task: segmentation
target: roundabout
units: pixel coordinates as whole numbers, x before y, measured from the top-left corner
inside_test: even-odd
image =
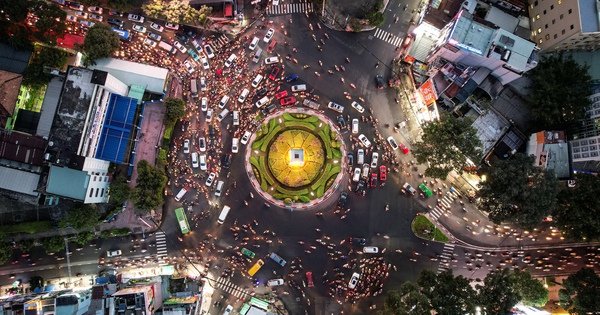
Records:
[[[323,201],[333,194],[339,185],[346,169],[346,165],[344,155],[345,145],[337,127],[325,116],[313,110],[302,108],[289,108],[284,111],[277,112],[264,118],[255,132],[246,150],[246,170],[253,186],[262,197],[272,204],[294,210],[299,209],[307,209]]]

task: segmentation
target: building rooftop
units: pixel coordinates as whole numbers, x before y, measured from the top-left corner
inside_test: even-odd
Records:
[[[33,196],[37,196],[39,194],[35,190],[37,189],[40,177],[40,175],[35,173],[30,172],[6,167],[0,166],[0,178],[5,179],[11,179],[9,180],[0,180],[0,189],[3,189]]]
[[[122,60],[111,58],[96,60],[96,65],[90,67],[90,69],[96,69],[108,72],[117,79],[130,86],[133,85],[138,85],[145,86],[147,91],[157,94],[163,94],[166,87],[166,82],[168,75],[168,70],[163,68]]]
[[[0,116],[12,116],[14,112],[15,107],[18,97],[21,84],[23,77],[21,74],[14,73],[0,70]]]
[[[32,51],[25,51],[17,50],[8,45],[0,43],[0,70],[2,70],[14,73],[22,74],[27,67],[32,53]]]
[[[494,6],[490,6],[490,10],[487,13],[485,19],[490,22],[496,25],[502,29],[512,33],[516,30],[519,23],[519,19],[513,16]]]
[[[48,180],[46,188],[46,193],[61,196],[77,200],[85,200],[85,196],[87,189],[90,175],[86,172],[64,167],[53,165],[51,165],[48,177]]]
[[[506,63],[519,70],[524,71],[526,70],[528,61],[532,55],[536,45],[532,42],[524,39],[503,29],[498,29],[493,39],[494,49],[490,54],[490,56],[498,55],[495,58],[504,60],[502,54],[506,51],[510,51],[508,58],[506,58]]]
[[[491,27],[476,21],[471,17],[469,17],[467,11],[461,11],[461,14],[453,26],[453,28],[447,40],[450,44],[462,50],[481,56],[485,55],[495,34],[495,30]]]
[[[40,113],[40,118],[38,122],[36,134],[48,138],[50,135],[51,127],[54,120],[55,115],[61,95],[64,78],[59,76],[54,76],[47,86],[43,101],[42,106]]]
[[[44,159],[44,153],[48,141],[40,137],[33,136],[18,132],[0,129],[0,164],[8,165],[13,167],[26,168],[35,171],[36,167],[32,167],[20,164],[25,164],[39,167],[43,165]]]
[[[600,31],[599,16],[598,8],[595,0],[578,0],[579,8],[580,21],[582,29],[582,33],[592,33]]]
[[[473,123],[472,125],[477,131],[477,135],[480,140],[482,144],[482,150],[483,156],[486,156],[489,152],[503,135],[504,133],[510,126],[507,121],[493,111],[491,110],[487,110],[484,115],[480,115]]]

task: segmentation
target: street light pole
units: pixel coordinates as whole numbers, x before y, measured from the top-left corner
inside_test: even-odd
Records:
[[[70,259],[68,242],[68,238],[65,237],[64,239],[65,243],[66,257],[68,271],[69,285],[70,286],[72,281],[71,278],[72,274],[71,273],[71,268]]]

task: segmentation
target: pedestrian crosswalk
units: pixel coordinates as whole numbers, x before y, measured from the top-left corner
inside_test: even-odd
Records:
[[[232,283],[228,279],[223,277],[219,277],[216,282],[216,286],[217,288],[230,294],[235,296],[236,298],[241,299],[245,298],[245,297],[250,294],[248,292],[237,285]]]
[[[211,42],[212,46],[214,49],[218,49],[223,46],[230,42],[229,38],[224,34],[220,34],[222,35],[217,38],[212,40]]]
[[[397,36],[391,33],[386,31],[379,28],[377,28],[374,35],[375,37],[387,42],[397,47],[398,47],[402,44],[403,38]]]
[[[313,12],[313,3],[288,3],[290,4],[272,5],[268,6],[266,10],[267,15],[280,15],[298,13]]]
[[[459,197],[458,196],[455,192],[448,191],[445,195],[443,195],[441,199],[438,199],[438,203],[430,212],[431,215],[433,219],[437,219],[446,212],[451,209],[451,205],[453,204],[455,199]]]
[[[441,272],[452,269],[450,267],[453,258],[454,248],[455,244],[445,243],[444,246],[442,254],[439,255],[439,259],[438,273]]]
[[[157,231],[155,235],[156,235],[156,240],[157,258],[160,265],[165,264],[165,260],[164,260],[167,256],[167,246],[165,233],[162,231]]]

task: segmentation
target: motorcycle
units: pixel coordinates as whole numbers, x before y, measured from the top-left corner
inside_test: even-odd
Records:
[[[405,12],[406,10],[408,6],[409,5],[405,4],[404,9]]]
[[[385,211],[389,211],[389,205],[386,204],[385,209]]]
[[[365,102],[365,101],[362,97],[358,97],[359,100],[363,102]]]
[[[394,21],[394,23],[397,23],[398,21],[398,17],[396,17]]]
[[[345,67],[342,65],[340,65],[340,69],[343,71],[346,71]]]
[[[340,70],[338,66],[336,65],[334,65],[334,66],[337,72],[338,71],[339,73]]]
[[[309,24],[309,28],[310,28],[312,32],[313,28],[312,24]]]
[[[295,61],[293,62],[297,64],[298,63],[297,59],[294,58],[293,61]]]
[[[355,89],[356,89],[356,86],[354,84],[350,84],[351,87]]]
[[[316,37],[313,33],[312,37],[314,41],[316,41]]]
[[[304,65],[304,69],[310,68],[310,65]]]
[[[350,63],[350,60],[347,56],[346,59],[347,63]]]
[[[321,25],[318,23],[317,22],[317,26],[320,30],[321,29]]]
[[[328,39],[329,39],[329,35],[326,33],[324,33],[324,37]]]
[[[324,45],[325,45],[325,43],[323,39],[320,39],[321,44]]]
[[[315,76],[316,74],[319,78],[321,76],[320,73],[316,72],[315,71]]]
[[[343,77],[340,78],[340,79],[342,83],[345,83],[345,81]]]
[[[329,75],[330,74],[334,74],[335,73],[331,70],[328,70]]]
[[[321,60],[318,61],[318,62],[321,67],[323,65]]]

